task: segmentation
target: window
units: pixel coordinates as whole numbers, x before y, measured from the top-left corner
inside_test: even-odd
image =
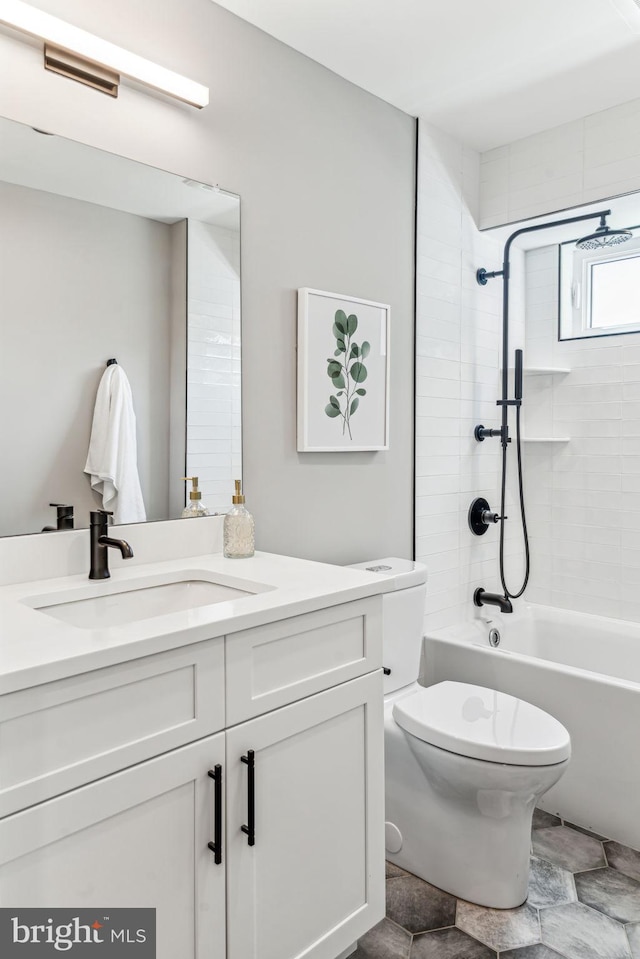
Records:
[[[636,332],[640,332],[640,239],[633,238],[625,243],[608,249],[582,251],[576,248],[575,241],[560,244],[560,312],[559,339],[582,338]]]

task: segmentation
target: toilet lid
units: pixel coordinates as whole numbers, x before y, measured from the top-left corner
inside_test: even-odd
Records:
[[[446,681],[418,691],[398,700],[393,707],[393,719],[407,732],[425,742],[462,756],[505,764],[534,766],[551,765],[567,760],[571,753],[570,735],[561,723],[536,706],[506,694],[487,688],[463,683]]]

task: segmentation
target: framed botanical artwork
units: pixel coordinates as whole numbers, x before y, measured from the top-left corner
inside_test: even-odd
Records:
[[[298,292],[298,403],[297,450],[304,452],[374,451],[389,449],[389,323],[390,305],[302,287]]]

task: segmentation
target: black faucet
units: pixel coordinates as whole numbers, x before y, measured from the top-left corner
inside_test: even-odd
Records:
[[[57,524],[55,527],[51,526],[47,526],[42,529],[42,532],[49,531],[74,529],[74,510],[73,506],[68,504],[50,503],[49,505],[57,509]]]
[[[123,559],[132,558],[134,554],[129,544],[124,540],[112,538],[107,535],[109,518],[114,513],[104,510],[90,511],[90,543],[91,565],[89,579],[105,579],[110,577],[108,562],[108,548],[112,547],[120,550]]]
[[[513,613],[513,607],[509,597],[485,591],[483,587],[479,587],[475,591],[473,597],[474,605],[480,607],[484,605],[494,605],[498,607],[502,613]]]

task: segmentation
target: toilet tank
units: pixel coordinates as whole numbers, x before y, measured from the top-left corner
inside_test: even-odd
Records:
[[[427,570],[422,563],[392,557],[352,564],[352,568],[370,571],[393,580],[393,591],[382,594],[383,606],[383,666],[392,671],[384,677],[384,691],[386,695],[418,680],[424,624]]]

